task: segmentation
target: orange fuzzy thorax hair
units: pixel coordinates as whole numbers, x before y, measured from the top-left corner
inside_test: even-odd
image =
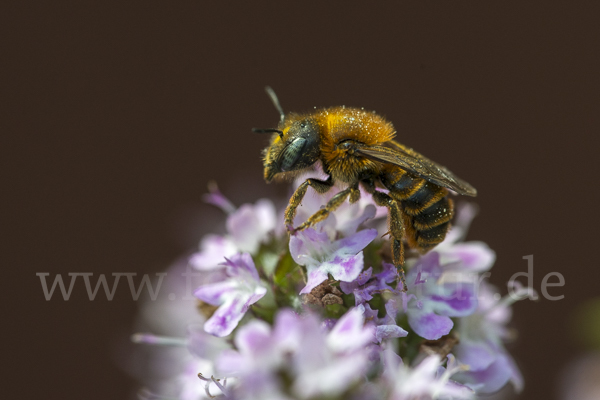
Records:
[[[365,159],[360,161],[356,159],[348,160],[344,155],[344,150],[338,149],[336,145],[343,140],[353,140],[369,146],[378,145],[393,139],[395,132],[393,125],[382,117],[373,112],[355,108],[333,107],[317,112],[315,116],[318,120],[321,128],[321,156],[325,163],[337,169],[342,174],[336,174],[338,179],[342,180],[373,164]]]
[[[320,126],[325,128],[325,132],[322,133],[322,139],[325,145],[333,145],[345,139],[350,139],[358,141],[367,145],[376,145],[393,139],[395,132],[393,125],[382,117],[374,112],[356,108],[348,108],[339,106],[320,110],[316,115]]]

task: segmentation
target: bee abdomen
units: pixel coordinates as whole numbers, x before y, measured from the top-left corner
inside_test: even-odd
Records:
[[[406,215],[414,230],[414,235],[411,239],[409,236],[409,244],[413,244],[419,251],[424,253],[443,241],[450,226],[450,221],[453,215],[453,205],[452,200],[446,197],[442,197],[434,204],[425,209],[421,212],[415,215]]]
[[[418,177],[412,175],[398,168],[393,171],[388,171],[382,178],[382,182],[390,191],[390,196],[401,202],[406,238],[410,246],[424,253],[443,241],[450,226],[450,221],[453,215],[453,202],[447,198],[448,193],[447,189]]]

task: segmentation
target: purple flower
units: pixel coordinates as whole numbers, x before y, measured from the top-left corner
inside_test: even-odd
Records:
[[[364,230],[345,238],[331,242],[326,234],[309,228],[291,237],[289,246],[291,255],[296,263],[305,266],[307,270],[307,283],[300,293],[305,294],[327,279],[329,273],[337,280],[349,282],[357,278],[363,268],[363,255],[362,250],[378,235],[375,229]]]
[[[160,336],[140,334],[134,336],[134,341],[161,346],[160,358],[151,364],[153,393],[147,392],[147,398],[161,397],[195,399],[214,397],[236,400],[305,400],[319,398],[358,400],[471,399],[477,394],[494,392],[511,380],[519,391],[523,384],[521,374],[502,343],[510,336],[507,328],[514,296],[501,299],[486,285],[478,299],[479,274],[489,269],[495,261],[495,253],[482,242],[462,242],[476,209],[469,205],[459,207],[453,228],[442,243],[427,255],[407,260],[407,293],[401,292],[398,274],[394,265],[383,263],[364,270],[363,250],[385,229],[385,220],[368,221],[388,214],[388,209],[374,206],[371,195],[363,192],[360,200],[352,204],[346,202],[321,222],[290,237],[289,253],[282,252],[284,226],[272,203],[266,199],[237,208],[213,186],[205,199],[227,213],[226,234],[204,236],[199,251],[186,261],[186,273],[172,276],[196,277],[196,281],[176,279],[167,300],[143,309],[150,328],[159,327]],[[320,316],[307,307],[302,315],[281,307],[285,304],[300,310],[303,302],[296,289],[303,277],[290,261],[289,257],[306,269],[306,282],[299,294],[309,293],[330,276],[339,281],[339,289],[354,296],[355,305],[338,319],[331,318],[346,309],[343,304],[328,308]],[[413,365],[405,364],[395,351],[399,345],[408,354],[418,354],[420,339],[404,340],[408,332],[397,324],[398,312],[404,312],[412,332],[432,341],[454,331],[461,339],[444,361],[438,356],[417,355]],[[336,194],[334,189],[323,196],[306,195],[293,224],[298,226]],[[207,321],[199,311],[193,297],[174,302],[171,294],[185,294],[198,285],[195,297],[218,308]],[[529,294],[530,289],[520,288],[516,295]],[[202,272],[189,274],[189,264]],[[262,301],[247,314],[249,307],[264,297]],[[378,230],[361,228],[366,222]],[[336,287],[334,296],[339,304],[340,293]],[[260,264],[257,271],[252,257]]]
[[[236,209],[232,202],[222,194],[218,188],[215,182],[209,182],[208,188],[210,193],[203,195],[203,200],[207,203],[211,204],[217,207],[222,209],[226,214],[232,214]]]
[[[188,400],[209,399],[209,393],[219,393],[219,390],[216,385],[212,384],[208,386],[201,385],[197,377],[199,372],[205,375],[211,376],[213,372],[213,368],[212,363],[206,360],[198,359],[190,359],[185,365],[181,373],[176,377],[176,381],[179,391],[177,399],[182,400]]]
[[[211,317],[204,325],[205,331],[219,337],[229,335],[239,322],[249,307],[265,295],[267,290],[261,283],[253,261],[250,255],[245,253],[235,255],[230,259],[226,259],[225,265],[227,278],[225,280],[201,286],[193,293],[196,297],[205,302],[219,307]]]
[[[342,354],[359,350],[371,341],[373,332],[373,326],[369,325],[365,326],[365,320],[363,312],[360,308],[352,308],[345,313],[338,321],[333,328],[327,335],[327,341],[328,347],[336,353]]]
[[[231,346],[223,337],[216,337],[207,333],[201,325],[191,325],[188,327],[187,340],[187,346],[191,354],[198,358],[207,360],[214,362],[221,352],[231,348]]]
[[[245,204],[236,209],[219,193],[210,193],[206,198],[208,202],[219,206],[228,211],[228,215],[226,223],[227,234],[223,236],[215,235],[207,235],[201,242],[200,251],[192,255],[189,260],[190,264],[195,268],[201,270],[210,270],[218,268],[225,259],[239,252],[247,252],[253,255],[258,251],[261,243],[267,242],[278,226],[278,217],[274,205],[270,200],[262,199],[253,204]]]
[[[198,370],[205,374],[212,375],[213,367],[209,361],[193,358],[185,354],[174,354],[167,358],[163,353],[162,358],[163,363],[168,364],[168,368],[175,369],[178,373],[167,378],[163,377],[157,382],[152,382],[155,392],[151,391],[146,388],[140,390],[137,397],[141,400],[162,399],[193,400],[209,399],[212,397],[211,393],[219,393],[220,391],[216,384],[212,383],[204,385],[200,384],[198,377]]]
[[[272,329],[266,322],[259,320],[252,320],[238,330],[234,338],[234,343],[237,350],[227,350],[221,353],[216,362],[216,367],[219,373],[230,378],[235,378],[238,382],[237,394],[235,386],[232,390],[236,394],[235,398],[256,399],[262,398],[269,399],[279,399],[283,397],[281,384],[274,372],[284,363],[286,354],[280,348],[286,348],[279,343],[277,335],[273,333]]]
[[[366,319],[376,324],[376,329],[373,341],[379,343],[384,339],[404,337],[409,333],[397,325],[395,320],[398,310],[396,303],[396,299],[391,299],[386,302],[386,315],[382,318],[377,318],[377,310],[372,310],[370,306],[367,302],[371,300],[374,294],[381,293],[386,290],[394,293],[398,293],[389,284],[396,280],[398,276],[396,269],[392,264],[383,263],[383,271],[373,276],[372,275],[372,267],[362,272],[353,282],[340,282],[340,287],[345,294],[354,294],[355,298],[355,302],[359,309],[363,311]]]
[[[245,204],[241,206],[232,214],[228,216],[226,224],[227,229],[239,251],[243,252],[256,253],[261,243],[265,242],[268,238],[270,233],[274,231],[278,222],[275,208],[272,202],[266,199],[262,199],[253,204]]]
[[[352,309],[345,314],[328,333],[321,328],[321,321],[313,315],[300,316],[288,310],[280,311],[272,328],[262,321],[252,321],[238,330],[234,340],[237,350],[223,352],[217,363],[219,373],[239,378],[239,388],[245,398],[270,398],[281,398],[282,376],[286,376],[292,379],[291,387],[296,398],[311,398],[317,396],[331,396],[342,393],[354,382],[359,381],[370,365],[367,346],[371,341],[374,329],[372,325],[364,325],[364,318],[360,310]]]
[[[189,262],[194,268],[203,271],[216,270],[226,257],[230,257],[237,253],[237,248],[233,241],[228,236],[206,235],[202,240],[200,246],[201,250],[190,257]]]
[[[476,275],[464,273],[458,274],[453,271],[447,275],[440,265],[440,255],[436,252],[431,252],[419,259],[406,276],[408,292],[402,293],[403,307],[408,316],[409,325],[420,336],[429,340],[435,340],[449,333],[454,325],[450,317],[464,317],[474,312],[477,306],[477,298],[475,294]]]
[[[198,384],[198,373],[212,375],[214,367],[214,356],[224,350],[230,347],[224,339],[215,337],[195,329],[192,326],[187,339],[182,338],[139,333],[132,336],[132,341],[136,343],[144,343],[162,347],[160,364],[160,378],[151,385],[158,392],[154,393],[146,389],[141,391],[139,397],[143,399],[163,398],[165,396],[185,400],[192,400],[209,398],[208,393],[218,391],[218,387],[213,383],[202,386]],[[150,369],[156,369],[152,365]]]
[[[364,312],[364,315],[367,321],[373,321],[376,325],[376,329],[374,335],[373,342],[380,343],[385,339],[404,337],[408,335],[407,331],[397,325],[396,321],[396,317],[398,310],[396,299],[391,299],[386,302],[385,308],[386,310],[386,315],[382,318],[378,318],[378,312],[372,309],[368,303],[362,304],[357,307]]]
[[[458,380],[473,388],[479,393],[491,393],[500,389],[509,381],[513,383],[517,392],[523,389],[523,379],[514,361],[503,346],[503,340],[510,336],[506,326],[512,315],[509,305],[517,299],[509,296],[499,300],[500,297],[489,284],[482,282],[479,293],[479,306],[474,314],[458,321],[458,329],[461,341],[454,350],[458,359],[469,366],[470,370],[457,375]],[[528,288],[517,288],[516,295],[529,295],[532,290]]]
[[[390,348],[384,352],[384,360],[385,368],[384,377],[391,389],[389,400],[442,399],[466,400],[475,398],[475,393],[467,387],[450,380],[453,375],[465,367],[455,363],[452,355],[448,355],[448,368],[440,367],[441,359],[436,355],[428,356],[417,365],[411,368],[405,365],[400,358]]]
[[[373,294],[380,293],[386,290],[393,292],[397,292],[393,288],[388,285],[398,278],[398,274],[396,269],[393,264],[383,263],[383,271],[372,277],[372,267],[362,272],[353,282],[340,282],[340,287],[343,292],[347,294],[354,294],[356,305],[363,304],[373,298]]]
[[[355,308],[348,311],[325,337],[325,346],[315,354],[310,354],[305,349],[312,348],[311,345],[322,341],[322,338],[314,337],[307,341],[301,358],[302,362],[297,364],[296,369],[298,376],[293,386],[295,394],[301,398],[310,398],[320,396],[331,396],[344,392],[354,382],[362,378],[370,366],[370,349],[367,345],[371,342],[375,330],[372,325],[364,325],[364,318],[361,311]]]

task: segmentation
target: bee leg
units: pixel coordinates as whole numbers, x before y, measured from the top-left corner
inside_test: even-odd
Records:
[[[361,197],[361,193],[360,190],[357,189],[350,192],[349,202],[352,204],[356,203],[360,198]]]
[[[285,211],[285,225],[290,228],[293,224],[293,221],[296,214],[297,208],[301,203],[303,198],[304,197],[309,186],[313,187],[318,194],[323,194],[330,190],[333,185],[333,181],[330,176],[326,181],[324,181],[312,178],[308,179],[299,186],[293,194]]]
[[[356,185],[341,191],[331,198],[331,199],[324,208],[321,209],[308,218],[307,220],[295,229],[294,231],[299,231],[307,228],[325,219],[330,213],[334,211],[345,201],[348,196],[356,201],[360,196],[360,191]]]
[[[389,232],[391,235],[391,243],[393,262],[397,269],[403,286],[403,291],[406,292],[407,288],[403,266],[404,262],[404,250],[402,240],[404,233],[404,229],[401,210],[398,202],[385,193],[373,190],[372,194],[375,202],[378,206],[384,206],[388,207],[390,213],[389,222]]]

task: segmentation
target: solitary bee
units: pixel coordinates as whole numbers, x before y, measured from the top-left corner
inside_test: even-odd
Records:
[[[453,215],[453,202],[448,197],[449,189],[461,195],[476,196],[476,189],[446,169],[411,149],[393,140],[396,131],[391,123],[376,113],[344,106],[319,109],[307,114],[284,113],[273,89],[266,87],[267,93],[281,116],[277,129],[253,129],[259,133],[273,133],[269,146],[264,151],[264,177],[268,183],[275,177],[291,178],[320,160],[328,178],[324,180],[311,178],[302,183],[294,193],[285,212],[285,224],[292,233],[305,229],[324,219],[347,199],[354,204],[360,197],[359,183],[372,196],[376,204],[389,208],[389,227],[393,261],[400,274],[405,290],[406,286],[403,269],[404,259],[403,239],[407,240],[408,245],[423,254],[442,242],[450,226],[450,221]],[[347,187],[338,193],[321,209],[296,228],[292,227],[297,208],[300,204],[309,186],[321,195],[331,189],[336,182],[343,182]],[[379,191],[377,187],[386,188],[390,193]]]

